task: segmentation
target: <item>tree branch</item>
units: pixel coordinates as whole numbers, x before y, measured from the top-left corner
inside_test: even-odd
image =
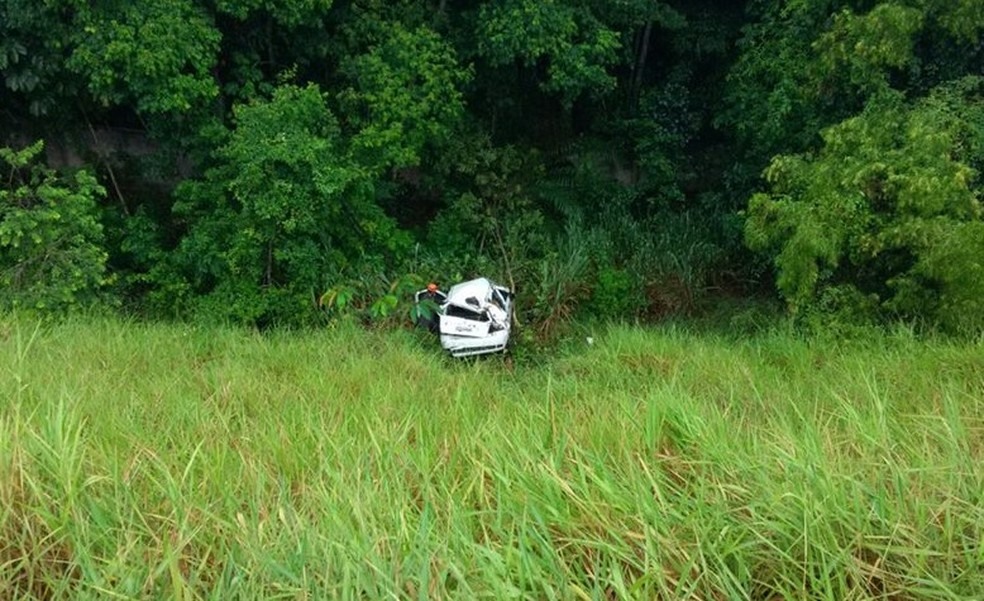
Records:
[[[100,149],[99,142],[96,132],[85,110],[82,108],[82,113],[85,119],[87,126],[92,137],[97,155],[102,161],[107,170],[113,188],[120,202],[124,215],[128,217],[131,215],[124,197],[122,193],[110,162]]]

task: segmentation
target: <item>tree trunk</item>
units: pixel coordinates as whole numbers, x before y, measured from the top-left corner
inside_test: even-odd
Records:
[[[644,30],[634,71],[634,75],[630,94],[631,112],[635,114],[638,104],[639,94],[640,94],[645,66],[649,50],[653,22],[651,20],[647,22]]]
[[[122,210],[125,216],[129,217],[131,214],[125,199],[121,191],[109,158],[103,151],[94,127],[88,117],[87,113],[83,110],[83,114],[90,133],[93,139],[93,147],[97,155],[102,161],[108,173],[112,186],[121,205]]]

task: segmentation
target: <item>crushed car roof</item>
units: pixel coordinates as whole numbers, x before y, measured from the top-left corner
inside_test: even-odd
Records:
[[[493,287],[500,287],[486,278],[478,278],[457,284],[451,287],[447,294],[448,303],[467,309],[474,310],[478,310],[481,306],[485,304],[491,293]],[[479,308],[466,302],[468,298],[475,298],[479,304]]]

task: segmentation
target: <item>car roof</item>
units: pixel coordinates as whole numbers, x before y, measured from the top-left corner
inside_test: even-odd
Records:
[[[464,302],[464,298],[475,297],[479,299],[483,299],[487,298],[491,290],[492,284],[487,278],[479,278],[462,282],[451,287],[448,292],[448,299]]]
[[[447,294],[448,303],[470,310],[477,310],[474,306],[466,303],[466,299],[474,297],[481,303],[484,303],[489,297],[493,288],[505,289],[486,278],[477,278],[454,285],[450,288]]]

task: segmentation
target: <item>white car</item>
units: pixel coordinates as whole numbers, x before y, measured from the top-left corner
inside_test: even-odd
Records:
[[[513,293],[507,288],[499,285],[486,278],[479,278],[454,285],[446,293],[424,290],[417,293],[415,299],[417,304],[430,297],[437,305],[436,324],[442,347],[455,357],[461,357],[500,352],[504,352],[509,341],[513,307]],[[423,325],[435,323],[433,319],[420,319]]]

